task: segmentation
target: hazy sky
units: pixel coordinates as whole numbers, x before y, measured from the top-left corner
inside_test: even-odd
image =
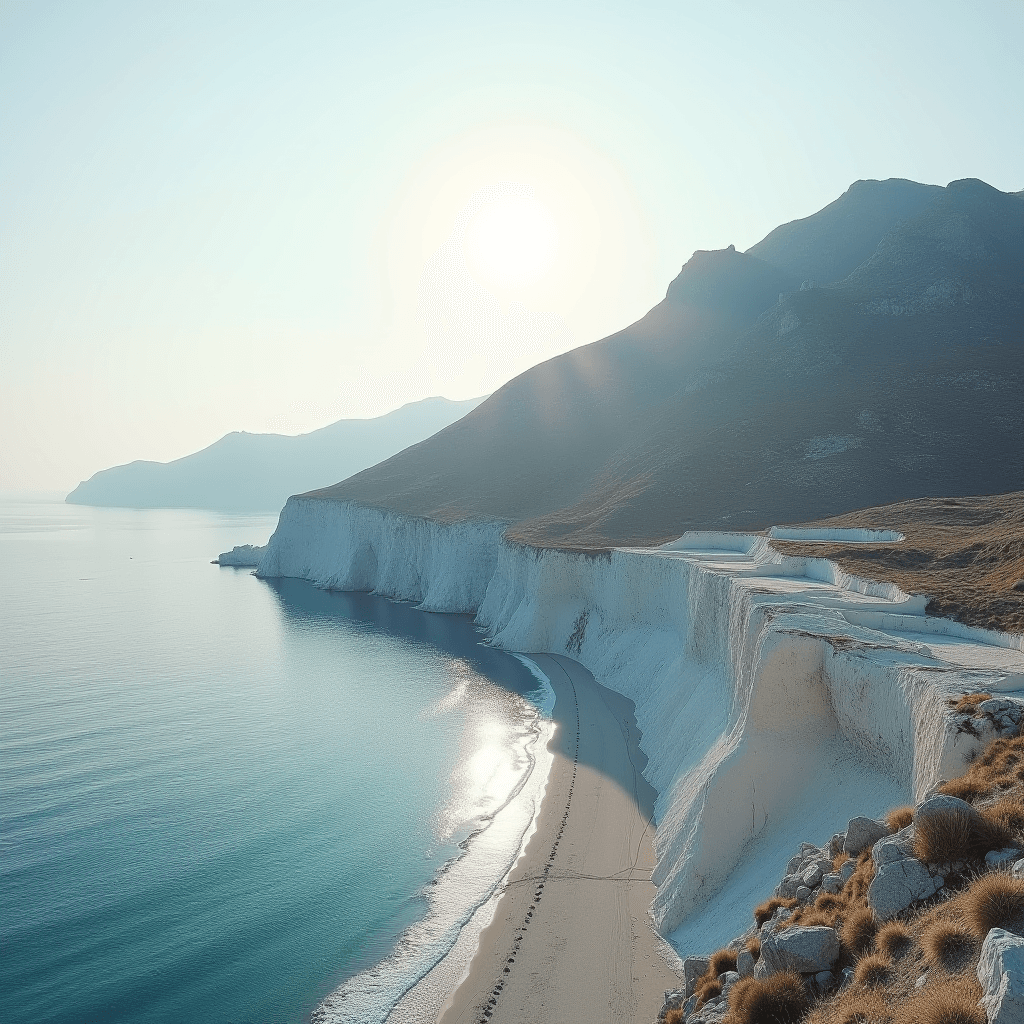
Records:
[[[6,2],[0,20],[0,489],[70,488],[100,468],[138,458],[171,459],[201,448],[229,430],[303,432],[344,416],[368,416],[435,393],[460,398],[488,392],[533,363],[626,326],[662,298],[668,283],[695,248],[748,247],[779,223],[815,212],[860,178],[905,177],[938,184],[973,175],[1007,191],[1024,188],[1024,3],[851,3],[437,2]]]

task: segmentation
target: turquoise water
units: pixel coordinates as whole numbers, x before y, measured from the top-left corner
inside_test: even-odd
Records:
[[[395,947],[397,936],[429,911],[423,890],[529,769],[523,753],[535,721],[536,681],[519,661],[484,646],[468,617],[429,614],[366,595],[327,594],[299,581],[260,582],[244,570],[218,568],[208,560],[236,544],[266,542],[275,520],[180,511],[134,511],[6,502],[0,505],[0,901],[0,1018],[7,1022],[304,1022],[328,993],[391,953],[391,982],[363,1000],[359,1015],[378,1020],[436,951]],[[431,929],[431,942],[450,941],[458,920]]]

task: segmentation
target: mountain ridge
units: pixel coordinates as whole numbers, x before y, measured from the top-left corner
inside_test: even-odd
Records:
[[[100,471],[78,485],[66,498],[67,503],[119,507],[191,507],[236,512],[277,512],[289,496],[344,473],[350,474],[386,458],[455,421],[483,400],[479,398],[458,402],[436,397],[405,405],[383,416],[364,419],[343,419],[301,435],[232,431],[200,451],[166,463],[141,460]]]
[[[485,517],[510,521],[509,537],[529,544],[587,549],[664,541],[694,528],[759,529],[922,496],[991,493],[1019,489],[1024,469],[1024,340],[1021,284],[1024,280],[1024,205],[1017,196],[969,179],[943,188],[901,182],[851,189],[823,211],[788,226],[787,250],[802,253],[802,269],[845,269],[851,253],[869,252],[859,265],[839,279],[819,285],[759,258],[775,231],[745,253],[730,249],[694,253],[656,307],[629,328],[534,367],[504,386],[460,422],[382,463],[312,495],[446,521]],[[882,210],[867,218],[870,231],[844,213],[876,196]],[[857,231],[828,240],[830,218]]]

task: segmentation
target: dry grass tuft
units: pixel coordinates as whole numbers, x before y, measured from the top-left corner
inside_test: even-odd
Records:
[[[729,1024],[798,1024],[809,1007],[808,996],[799,973],[786,972],[774,975],[764,980],[742,979],[731,990],[729,998]]]
[[[760,958],[761,941],[759,935],[755,935],[747,941],[746,947],[756,961]]]
[[[818,897],[814,903],[796,910],[790,919],[782,925],[783,928],[796,926],[807,927],[822,926],[835,927],[838,918],[847,912],[848,906],[845,900],[840,897],[825,893]]]
[[[991,850],[999,849],[1012,843],[1014,838],[1013,831],[1000,821],[977,813],[969,813],[966,809],[962,811],[953,810],[931,816],[925,821],[919,821],[915,830],[914,841],[914,855],[923,862],[937,864],[949,864],[954,862],[978,860]]]
[[[913,939],[908,929],[901,921],[891,921],[882,927],[876,936],[876,945],[877,949],[891,959],[898,959],[905,955],[913,946]]]
[[[832,927],[834,920],[834,915],[817,912],[812,908],[803,908],[784,924],[782,928],[797,926],[804,927],[819,927],[823,926]]]
[[[720,949],[711,956],[708,970],[706,975],[716,979],[723,973],[736,970],[737,960],[737,954],[735,950],[724,949]]]
[[[757,906],[754,911],[754,916],[755,922],[759,928],[766,922],[771,919],[777,909],[782,908],[791,909],[799,904],[796,899],[790,899],[779,897],[771,897]]]
[[[970,803],[988,794],[988,786],[966,777],[961,778],[945,783],[939,791],[945,795],[953,796]]]
[[[992,698],[992,694],[984,692],[976,692],[963,695],[959,698],[947,701],[948,705],[955,711],[959,713],[970,713],[974,711],[977,705]]]
[[[975,937],[962,925],[953,921],[937,920],[921,934],[921,944],[926,961],[933,967],[940,967],[949,973],[957,973],[965,967],[976,951],[977,945]]]
[[[694,993],[697,997],[696,1009],[699,1009],[708,1001],[720,995],[723,987],[721,982],[716,979],[714,980],[701,979],[695,986]]]
[[[912,823],[914,814],[914,808],[910,805],[895,808],[887,813],[886,818],[886,823],[892,832],[897,832],[904,828]]]
[[[849,854],[842,850],[840,850],[833,859],[832,863],[833,871],[838,872],[842,866],[847,860],[851,859]]]
[[[867,892],[875,874],[875,867],[871,857],[871,851],[868,850],[859,855],[856,869],[844,886],[842,893],[843,898],[848,904],[866,899]]]
[[[665,1015],[664,1024],[684,1024],[685,1018],[681,1007],[672,1009]]]
[[[858,963],[855,970],[855,980],[867,987],[872,988],[887,984],[893,978],[894,970],[892,962],[886,957],[879,954],[869,954],[861,959]]]
[[[938,981],[930,980],[921,991],[904,1004],[898,1017],[899,1024],[987,1024],[986,1012],[976,1005],[982,994],[982,988],[971,974]]]
[[[941,793],[956,796],[969,802],[1024,783],[1024,737],[1019,736],[1013,738],[994,740],[970,766],[963,776],[942,786]]]
[[[815,901],[814,906],[819,912],[827,914],[833,914],[844,908],[845,904],[838,896],[828,893],[822,893]]]
[[[854,908],[845,920],[840,933],[841,943],[856,955],[863,953],[870,947],[877,931],[877,925],[871,911],[865,905]]]
[[[815,1010],[808,1019],[808,1024],[890,1024],[893,1018],[892,1007],[883,994],[875,990],[856,987],[849,987],[834,1000],[824,1004]]]
[[[1020,932],[1024,930],[1024,879],[1017,879],[1004,872],[991,872],[978,878],[958,899],[967,922],[975,937],[983,940],[991,928],[1000,927]]]
[[[694,992],[698,998],[697,1007],[701,1006],[709,1000],[721,994],[722,985],[718,978],[723,973],[736,970],[737,962],[737,954],[735,950],[721,949],[711,955],[709,966],[704,975],[695,983]]]
[[[991,806],[981,810],[982,815],[994,825],[1008,832],[1017,840],[1024,834],[1024,802],[1019,794],[1011,794],[1003,797]]]

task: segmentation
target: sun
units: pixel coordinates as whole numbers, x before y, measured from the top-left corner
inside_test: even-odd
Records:
[[[524,288],[538,283],[551,269],[558,251],[558,230],[554,217],[545,205],[530,195],[508,195],[485,203],[472,217],[466,229],[463,245],[469,267],[484,285],[504,289]]]

